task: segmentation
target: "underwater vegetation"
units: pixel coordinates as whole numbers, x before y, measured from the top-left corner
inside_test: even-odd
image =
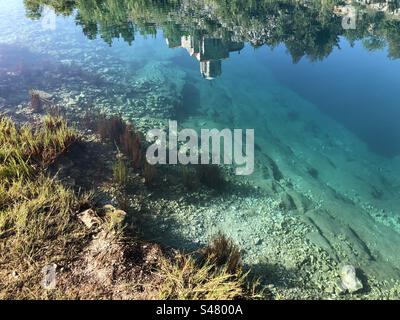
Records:
[[[141,138],[139,133],[135,131],[134,127],[130,124],[126,124],[121,117],[117,116],[113,116],[110,118],[104,117],[106,116],[101,116],[98,120],[97,131],[103,141],[109,141],[113,142],[130,161],[136,171],[141,171],[145,169],[143,151]]]
[[[129,179],[129,169],[127,165],[125,160],[120,157],[116,160],[116,161],[114,165],[113,170],[114,181],[121,186],[125,188],[127,186]]]
[[[143,169],[143,164],[144,160],[143,153],[141,138],[139,133],[135,132],[134,128],[130,125],[126,125],[124,129],[123,133],[120,139],[120,144],[123,152],[130,158],[135,169],[138,170]]]
[[[30,90],[29,93],[31,101],[30,102],[30,106],[33,112],[38,113],[39,113],[43,112],[44,108],[44,106],[46,106],[48,110],[45,111],[50,111],[54,112],[58,109],[54,110],[55,106],[48,98],[50,97],[47,93],[42,91],[36,90]]]
[[[198,178],[196,173],[197,171],[187,166],[182,166],[181,171],[182,178],[182,182],[185,187],[188,191],[193,191],[197,189],[198,185]]]
[[[109,118],[102,116],[97,121],[96,131],[100,136],[102,141],[111,142],[115,144],[120,152],[129,160],[125,165],[130,165],[136,172],[141,174],[145,181],[146,185],[153,186],[159,174],[155,166],[148,163],[145,158],[145,151],[140,132],[136,131],[133,125],[125,123],[121,117],[117,116],[113,116]],[[220,190],[225,186],[226,182],[220,167],[217,165],[200,165],[190,168],[186,166],[179,167],[181,174],[183,185],[190,191],[196,190],[200,184],[212,189]],[[115,175],[115,180],[124,185],[125,178],[121,177],[126,174],[122,160],[117,160],[114,169]]]
[[[192,192],[198,190],[202,184],[203,185],[211,189],[218,190],[222,190],[226,183],[221,168],[217,165],[198,165],[194,166],[183,166],[179,167],[179,172],[181,176],[181,180],[183,185],[188,191]]]
[[[151,165],[146,161],[145,160],[143,175],[147,186],[152,186],[157,176],[157,172],[155,166]]]
[[[126,179],[127,170],[124,166],[131,166],[135,172],[140,173],[144,179],[147,186],[153,186],[159,175],[155,165],[151,165],[146,161],[144,144],[141,138],[141,134],[136,130],[132,124],[127,124],[121,117],[117,116],[108,117],[100,116],[95,122],[96,131],[104,142],[110,142],[116,145],[118,149],[128,161],[123,163],[123,160],[117,159],[114,168],[114,175],[115,181],[122,185],[126,184]],[[219,190],[223,188],[226,182],[220,167],[217,165],[198,165],[194,167],[182,166],[178,168],[181,175],[183,185],[190,191],[196,190],[200,183],[209,188]]]
[[[97,132],[100,136],[102,140],[110,140],[119,144],[123,133],[124,131],[126,126],[124,122],[121,117],[117,116],[113,116],[110,118],[108,118],[104,116],[100,116],[96,119],[97,123]]]
[[[30,92],[31,98],[31,106],[34,112],[41,112],[42,110],[42,100],[41,102],[40,95],[36,92],[32,91]]]
[[[215,189],[222,189],[225,184],[225,180],[222,174],[220,167],[217,165],[200,165],[196,167],[199,181],[206,186]]]
[[[233,243],[233,241],[221,233],[219,233],[213,237],[210,243],[206,248],[202,250],[205,259],[211,262],[215,265],[220,267],[224,267],[229,273],[234,273],[242,267],[240,266],[241,260],[241,252],[238,246]]]
[[[113,142],[124,156],[128,159],[128,163],[121,159],[118,159],[114,167],[114,176],[116,181],[121,185],[126,186],[128,181],[128,164],[134,169],[134,170],[142,175],[147,186],[153,186],[154,183],[157,177],[157,171],[155,167],[147,162],[145,158],[145,152],[140,133],[136,131],[132,125],[126,123],[120,116],[113,116],[109,118],[102,116],[98,119],[97,131],[103,141]]]

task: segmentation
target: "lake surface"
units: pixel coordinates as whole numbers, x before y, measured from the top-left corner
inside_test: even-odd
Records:
[[[307,5],[294,1],[252,1],[250,5],[237,0],[226,6],[217,1],[110,1],[0,1],[0,107],[14,107],[28,100],[28,91],[33,88],[49,92],[67,107],[79,113],[89,106],[107,114],[121,114],[125,119],[149,128],[165,123],[167,119],[177,120],[183,128],[255,128],[256,156],[256,172],[245,180],[258,190],[264,190],[267,195],[262,199],[244,193],[237,203],[220,207],[211,205],[191,220],[182,216],[181,234],[183,238],[202,241],[216,230],[222,230],[247,248],[246,262],[251,265],[271,251],[264,214],[270,209],[279,220],[290,214],[310,228],[299,241],[306,241],[323,250],[338,263],[351,262],[369,275],[382,279],[400,279],[400,105],[400,15],[395,6],[384,12],[372,8],[352,7],[357,17],[355,29],[344,29],[342,23],[347,8],[338,1],[317,1]],[[253,212],[251,219],[238,214],[239,208]],[[171,239],[164,239],[169,244],[185,246]],[[210,212],[216,212],[221,216],[216,221]],[[193,229],[200,221],[201,227]]]

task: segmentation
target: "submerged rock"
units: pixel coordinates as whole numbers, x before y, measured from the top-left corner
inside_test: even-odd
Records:
[[[342,267],[340,274],[341,278],[341,286],[343,290],[343,291],[347,291],[351,293],[359,292],[362,288],[363,290],[363,285],[361,281],[358,278],[356,274],[356,270],[354,266],[350,265],[347,265]]]

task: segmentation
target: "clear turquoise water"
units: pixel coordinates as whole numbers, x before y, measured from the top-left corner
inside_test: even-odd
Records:
[[[400,61],[392,50],[400,45],[392,38],[390,53],[384,38],[382,47],[373,51],[366,49],[363,38],[350,42],[338,25],[331,31],[337,45],[321,59],[313,60],[307,54],[295,63],[284,41],[255,48],[246,41],[237,41],[228,56],[226,43],[221,45],[216,34],[209,35],[207,31],[189,27],[181,34],[171,34],[167,27],[155,25],[156,35],[144,35],[136,32],[134,41],[130,44],[121,39],[112,40],[111,46],[98,36],[93,40],[84,35],[74,16],[56,17],[56,30],[44,30],[40,21],[33,21],[25,16],[26,11],[21,1],[12,2],[0,0],[0,95],[7,105],[17,105],[27,100],[27,93],[32,87],[57,94],[68,93],[75,97],[81,93],[90,97],[90,103],[109,113],[122,113],[128,120],[139,121],[129,91],[137,81],[150,82],[154,93],[168,98],[173,107],[165,113],[144,108],[140,116],[164,120],[177,118],[183,127],[254,128],[256,132],[256,152],[257,170],[250,180],[253,185],[270,190],[271,183],[279,186],[279,193],[295,192],[307,198],[312,204],[293,208],[317,229],[328,242],[328,247],[316,238],[311,238],[315,245],[321,246],[338,259],[351,261],[372,273],[394,277],[399,276],[400,258],[397,248],[400,244],[400,109],[399,105]],[[182,34],[199,37],[200,32],[207,39],[215,39],[204,56],[221,58],[221,68],[215,67],[214,80],[207,80],[200,72],[199,62],[184,48],[170,48],[176,39],[179,46]],[[260,219],[253,219],[250,226],[242,232],[235,230],[235,223],[217,226],[233,237],[246,241],[256,235],[263,237]],[[265,173],[276,165],[283,176],[284,182]],[[85,81],[68,80],[71,68],[82,73]],[[201,232],[205,236],[212,232],[206,223]],[[300,40],[302,36],[294,32],[285,36]],[[48,73],[59,74],[54,80],[48,80]],[[257,248],[249,258],[253,259],[261,249]],[[86,99],[76,111],[82,111],[85,107]],[[120,21],[116,26],[110,25],[117,29],[122,27]],[[189,236],[200,237],[195,231]]]

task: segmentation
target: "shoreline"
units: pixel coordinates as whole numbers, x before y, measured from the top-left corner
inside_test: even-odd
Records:
[[[235,176],[224,170],[225,179],[229,186],[221,193],[203,185],[197,191],[188,191],[183,182],[176,179],[176,174],[168,169],[159,173],[159,180],[149,189],[144,184],[141,191],[135,190],[134,194],[128,194],[128,199],[124,199],[125,204],[140,215],[134,219],[144,237],[170,247],[180,248],[187,252],[192,252],[207,245],[214,235],[224,230],[228,224],[230,230],[237,230],[238,234],[225,234],[237,244],[243,252],[243,261],[246,266],[263,279],[262,283],[268,289],[268,295],[274,299],[374,299],[396,297],[399,284],[376,281],[372,277],[368,277],[369,291],[351,295],[342,293],[338,285],[340,265],[329,257],[325,252],[306,239],[312,228],[302,220],[298,213],[290,212],[277,214],[282,211],[282,199],[272,191],[268,192],[241,181],[235,181]],[[118,208],[118,194],[122,191],[108,184],[101,186],[96,186],[98,191],[105,192],[100,198],[109,199],[102,203],[111,203]],[[116,150],[112,148],[101,156],[108,165],[108,169],[97,168],[97,171],[112,172],[113,159],[116,155]],[[62,168],[67,167],[67,172],[73,172],[74,162],[67,158],[55,172],[62,176]],[[264,219],[257,224],[269,227],[259,231],[255,237],[252,219],[259,219],[261,213]],[[252,254],[253,250],[264,251],[265,260]],[[67,176],[65,182],[73,182],[72,186],[77,186],[76,177]],[[143,180],[135,174],[133,178],[138,184],[143,184]],[[252,244],[245,235],[253,232]],[[25,121],[32,122],[29,113]],[[244,188],[248,188],[249,195],[243,193]],[[94,136],[88,141],[97,141]],[[156,186],[161,180],[163,186]],[[188,230],[181,234],[178,230]],[[190,239],[198,239],[193,244]],[[97,176],[96,170],[91,175]]]

